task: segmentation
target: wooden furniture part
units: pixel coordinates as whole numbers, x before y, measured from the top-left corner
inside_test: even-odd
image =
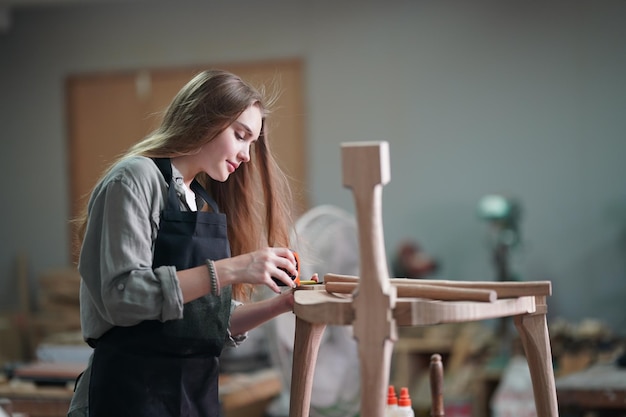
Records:
[[[357,340],[361,375],[361,413],[363,417],[378,417],[384,414],[386,393],[392,349],[397,337],[397,326],[421,326],[445,323],[455,323],[513,316],[529,363],[538,417],[558,417],[557,401],[546,317],[546,297],[552,293],[550,281],[526,282],[472,282],[396,279],[389,279],[382,230],[382,186],[389,181],[389,150],[387,142],[342,143],[343,183],[352,189],[356,207],[360,256],[360,278],[327,275],[324,281],[328,284],[316,286],[318,290],[295,292],[294,312],[296,319],[290,404],[290,417],[308,417],[309,413],[314,368],[322,336],[326,325],[352,325]],[[338,280],[355,283],[352,294],[328,292]],[[419,285],[419,291],[413,291],[406,297],[403,285]],[[476,301],[477,294],[483,300]]]
[[[429,367],[430,390],[431,396],[431,408],[430,417],[445,417],[445,411],[443,397],[443,367],[441,355],[437,354],[432,354]]]

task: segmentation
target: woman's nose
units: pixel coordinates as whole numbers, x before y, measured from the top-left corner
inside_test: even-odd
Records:
[[[245,144],[241,149],[238,156],[239,156],[239,159],[243,162],[249,162],[250,158],[250,144]]]

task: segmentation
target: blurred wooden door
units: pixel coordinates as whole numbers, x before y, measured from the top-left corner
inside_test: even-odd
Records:
[[[159,124],[160,116],[179,89],[199,71],[208,67],[150,70],[95,74],[82,74],[69,77],[66,84],[69,146],[70,204],[72,218],[76,217],[87,201],[91,190],[103,171],[130,146],[141,139]],[[257,86],[278,87],[280,94],[269,118],[270,143],[278,162],[288,175],[294,194],[294,209],[297,216],[308,208],[306,185],[307,162],[305,153],[304,86],[301,62],[296,59],[215,66],[233,72]],[[73,248],[72,256],[75,262],[77,254]]]

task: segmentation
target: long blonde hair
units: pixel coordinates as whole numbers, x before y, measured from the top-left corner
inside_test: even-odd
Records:
[[[262,113],[262,129],[258,139],[251,150],[251,161],[240,166],[225,182],[214,181],[204,172],[195,177],[209,192],[217,202],[219,209],[227,215],[229,240],[233,256],[253,251],[262,246],[288,246],[291,221],[291,192],[286,178],[273,157],[268,142],[266,118],[270,104],[260,91],[230,72],[219,70],[207,70],[198,74],[181,89],[167,108],[160,126],[154,131],[132,147],[117,160],[137,155],[153,158],[169,158],[197,153],[202,145],[212,140],[232,123],[251,105],[258,105]],[[252,292],[252,286],[247,284],[233,285],[233,296],[238,299],[248,299]],[[83,240],[87,219],[87,209],[77,221],[79,228],[78,234],[79,242]]]

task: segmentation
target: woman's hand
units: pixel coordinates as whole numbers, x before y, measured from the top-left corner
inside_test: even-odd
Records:
[[[272,248],[268,247],[253,252],[233,257],[215,261],[215,266],[218,278],[221,286],[238,283],[245,283],[257,285],[266,285],[276,293],[281,294],[279,286],[272,280],[272,276],[292,288],[296,286],[290,276],[297,275],[296,262],[295,256],[289,248]]]

